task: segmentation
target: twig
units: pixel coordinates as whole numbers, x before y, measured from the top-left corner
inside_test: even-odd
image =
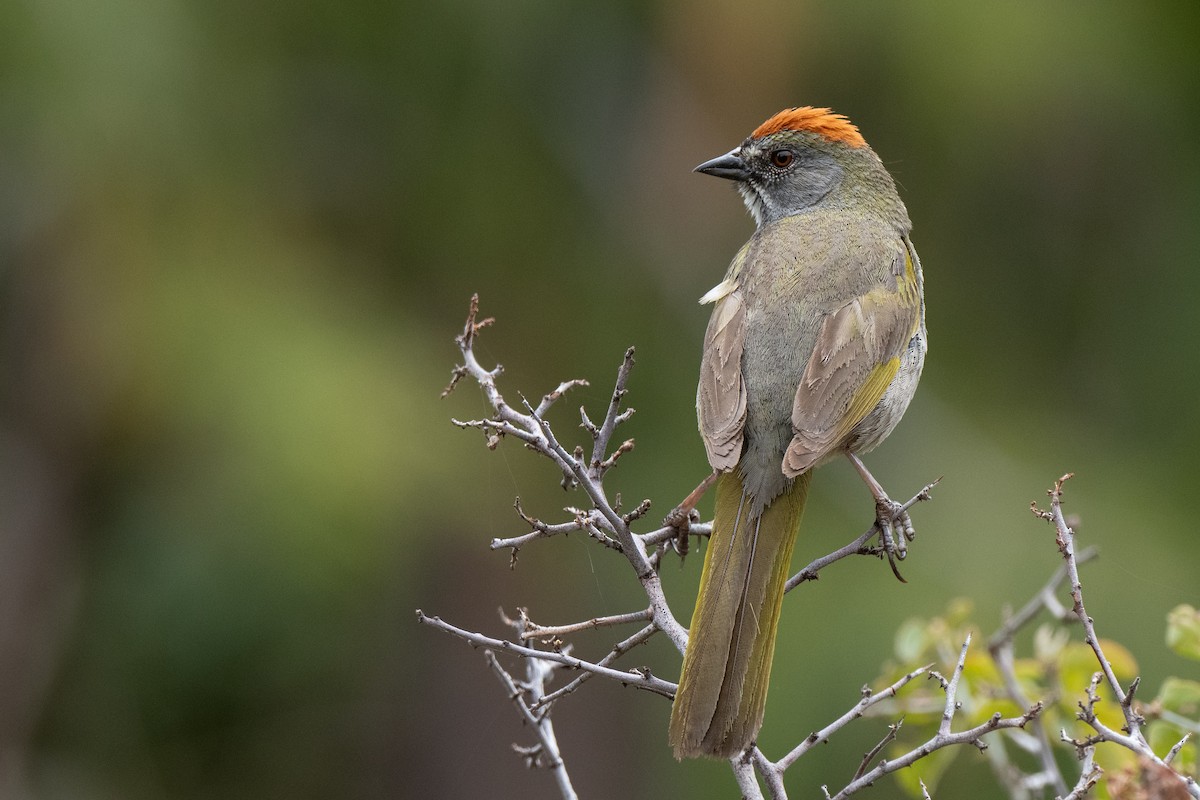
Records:
[[[1041,705],[1037,704],[1020,717],[1008,718],[1001,718],[998,713],[985,722],[967,730],[946,735],[938,734],[920,746],[893,760],[881,762],[878,766],[850,783],[837,794],[832,796],[832,800],[841,800],[872,784],[883,776],[907,767],[935,751],[949,746],[970,744],[980,749],[986,748],[986,744],[981,741],[983,736],[993,731],[1012,728],[1022,728],[1041,711]]]
[[[594,511],[577,512],[573,520],[565,523],[549,524],[539,519],[528,516],[520,506],[520,498],[517,496],[514,506],[519,514],[533,529],[531,533],[509,538],[493,538],[488,547],[493,550],[510,548],[517,549],[524,546],[537,539],[567,534],[582,530],[587,531],[604,545],[619,550],[619,545],[599,532],[595,527]],[[596,532],[599,536],[592,535],[592,531]]]
[[[943,736],[949,734],[954,716],[958,708],[956,696],[960,678],[965,667],[965,661],[972,637],[968,632],[961,649],[960,655],[949,683],[945,687],[946,701],[938,733]]]
[[[821,570],[835,562],[851,555],[877,555],[882,551],[867,547],[867,542],[879,535],[879,529],[875,525],[851,542],[827,555],[812,561],[789,579],[785,585],[785,593],[789,592],[802,582],[818,579]],[[940,482],[940,478],[927,485],[900,507],[899,511],[906,512],[916,504],[930,499],[932,489]]]
[[[577,623],[555,626],[544,626],[536,624],[526,618],[525,623],[519,634],[523,640],[541,637],[559,636],[584,630],[647,621],[651,620],[651,612],[648,608],[640,611],[589,619]]]
[[[593,437],[593,452],[589,462],[569,451],[557,439],[543,413],[554,400],[579,381],[566,381],[544,398],[537,408],[523,404],[528,413],[521,414],[505,401],[495,382],[502,370],[499,366],[489,371],[480,364],[473,351],[474,337],[490,320],[477,323],[478,297],[473,296],[464,330],[456,339],[464,364],[455,370],[455,375],[469,375],[479,384],[494,414],[494,418],[453,422],[461,427],[479,428],[489,435],[487,446],[494,448],[502,435],[514,435],[535,451],[554,462],[563,476],[564,485],[577,485],[591,501],[593,510],[579,513],[578,526],[546,526],[522,537],[493,541],[492,548],[516,548],[537,538],[583,529],[602,543],[613,540],[633,568],[648,598],[654,625],[665,633],[681,653],[686,645],[686,630],[675,618],[666,600],[658,574],[648,556],[645,543],[631,531],[628,524],[646,511],[645,502],[628,515],[622,515],[609,500],[601,482],[604,473],[616,460],[615,456],[605,465],[608,444],[615,429],[630,418],[633,409],[620,409],[634,361],[634,348],[629,348],[625,353],[603,422],[598,428],[582,412],[583,426]]]
[[[788,796],[783,781],[783,770],[769,761],[756,744],[749,751],[753,765],[758,774],[766,785],[768,796],[773,800],[787,800]]]
[[[878,535],[877,529],[872,527],[848,544],[830,553],[811,562],[787,580],[784,593],[789,592],[801,583],[812,580],[817,580],[821,570],[835,562],[852,555],[867,555],[872,553],[866,543]]]
[[[1020,687],[1015,668],[1012,637],[1019,628],[1013,627],[1008,629],[1006,637],[998,640],[995,634],[989,642],[989,650],[1005,685],[1005,689],[1011,699],[1020,706],[1028,707],[1031,701]],[[1038,744],[1033,750],[1039,761],[1042,772],[1060,794],[1067,791],[1065,779],[1055,759],[1048,733],[1045,728],[1042,719],[1039,717],[1032,721],[1033,734],[1036,738]],[[1027,784],[1031,776],[1026,776],[1023,782]]]
[[[852,780],[861,777],[874,759],[883,749],[887,744],[895,740],[900,729],[903,723],[903,717],[895,723],[888,726],[888,733],[869,751],[864,755],[859,767],[854,774]]]
[[[512,677],[501,665],[491,650],[485,650],[484,657],[497,676],[524,720],[532,727],[539,742],[539,747],[530,752],[525,752],[531,766],[545,766],[551,770],[564,800],[578,800],[560,752],[548,712],[536,715],[525,700],[527,690],[535,701],[542,695],[545,681],[550,671],[550,665],[532,660],[526,661],[529,677],[524,689],[518,688]],[[539,757],[544,755],[544,761]]]
[[[597,666],[606,667],[633,648],[648,641],[659,630],[656,626],[651,624],[614,646],[610,653],[603,658],[596,662]],[[541,699],[534,705],[541,705],[548,704],[574,691],[583,683],[592,677],[595,673],[585,672],[572,681]]]
[[[417,613],[418,621],[462,639],[475,646],[482,646],[518,655],[530,659],[538,659],[557,663],[573,669],[582,670],[669,698],[673,698],[677,685],[654,676],[648,670],[638,671],[623,671],[607,668],[561,652],[538,650],[462,629],[445,622],[439,618],[426,615],[418,608]]]
[[[1020,717],[1002,718],[997,714],[984,723],[968,730],[957,733],[949,732],[949,722],[957,709],[956,694],[970,639],[968,635],[952,678],[948,682],[930,669],[931,665],[921,667],[907,674],[882,691],[875,693],[864,687],[862,699],[851,709],[825,728],[811,734],[795,748],[777,762],[770,762],[757,747],[751,748],[754,766],[766,785],[772,800],[783,800],[786,796],[782,782],[783,773],[814,746],[827,742],[830,736],[855,719],[862,717],[867,709],[882,700],[895,696],[900,689],[922,674],[937,675],[947,695],[942,724],[933,738],[911,751],[891,761],[883,761],[868,772],[865,767],[895,735],[900,723],[889,726],[889,733],[864,759],[863,764],[849,783],[835,795],[830,795],[827,787],[823,787],[827,796],[839,800],[855,793],[885,775],[912,764],[936,750],[955,745],[970,744],[982,750],[987,747],[980,738],[995,730],[1021,728],[1040,713],[1042,705],[1036,704]]]
[[[1182,748],[1187,742],[1191,736],[1190,732],[1184,735],[1182,739],[1175,744],[1164,758],[1163,760],[1165,764],[1170,765]]]
[[[593,450],[590,462],[590,473],[594,479],[599,480],[620,455],[621,448],[610,457],[606,457],[609,441],[617,425],[629,419],[634,412],[632,408],[622,412],[620,410],[621,402],[627,392],[626,385],[634,363],[634,347],[629,347],[626,351],[620,368],[604,421],[598,430],[591,424],[582,408],[580,409],[584,422],[584,427],[593,434]],[[633,443],[630,439],[623,446],[632,449]]]
[[[549,410],[553,403],[562,397],[569,390],[576,387],[587,387],[591,384],[585,379],[572,379],[563,382],[554,390],[543,397],[537,408],[535,413],[540,416],[544,416]]]
[[[1083,800],[1097,783],[1104,772],[1099,766],[1094,764],[1094,746],[1089,746],[1084,749],[1081,767],[1081,776],[1068,794],[1061,796],[1060,800]]]
[[[1051,513],[1060,549],[1065,559],[1071,583],[1071,594],[1073,601],[1073,610],[1085,629],[1085,641],[1092,649],[1103,672],[1108,684],[1122,708],[1128,733],[1132,736],[1139,737],[1141,724],[1145,721],[1133,711],[1131,701],[1132,689],[1128,695],[1116,677],[1111,665],[1104,653],[1091,618],[1086,612],[1083,602],[1082,587],[1078,572],[1078,562],[1074,552],[1074,532],[1067,524],[1062,512],[1062,485],[1074,475],[1069,472],[1056,481],[1054,488],[1048,492],[1051,497]]]
[[[972,728],[956,733],[951,732],[951,725],[958,707],[956,695],[970,641],[969,635],[961,648],[959,659],[951,678],[942,684],[947,696],[940,725],[934,736],[923,744],[894,759],[882,761],[874,768],[856,777],[836,794],[831,796],[831,800],[841,800],[872,784],[881,777],[908,766],[935,751],[948,746],[970,744],[982,750],[988,746],[981,740],[983,736],[996,730],[1015,728],[1022,728],[1039,714],[1042,707],[1040,703],[1033,705],[1021,717],[1003,718],[998,712],[985,722]]]
[[[828,742],[831,736],[852,721],[865,715],[866,710],[880,701],[894,697],[899,690],[916,678],[928,672],[932,665],[930,664],[919,668],[905,675],[882,691],[873,693],[868,687],[863,688],[861,700],[852,708],[836,720],[820,730],[812,733],[803,741],[774,765],[781,772],[787,769],[814,746]]]

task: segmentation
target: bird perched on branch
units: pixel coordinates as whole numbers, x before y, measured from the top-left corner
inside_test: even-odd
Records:
[[[734,181],[758,227],[733,260],[724,279],[700,300],[715,304],[705,337],[697,399],[699,425],[716,485],[716,510],[668,735],[676,757],[732,757],[752,744],[761,726],[783,592],[813,468],[839,456],[848,456],[876,498],[876,521],[885,544],[912,538],[912,527],[904,508],[891,500],[857,457],[881,443],[898,423],[916,390],[926,351],[922,270],[910,238],[911,222],[890,175],[850,120],[825,108],[802,107],[782,111],[764,122],[737,149],[699,165],[695,171]]]

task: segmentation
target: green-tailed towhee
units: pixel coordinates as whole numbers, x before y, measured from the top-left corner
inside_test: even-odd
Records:
[[[846,454],[873,492],[881,535],[902,542],[913,532],[905,510],[890,500],[856,455],[875,448],[898,423],[915,391],[927,350],[921,265],[909,237],[911,222],[889,173],[852,123],[826,108],[801,107],[780,112],[763,123],[735,150],[698,166],[696,171],[734,181],[758,227],[734,258],[724,279],[700,300],[715,305],[705,336],[697,400],[699,425],[716,483],[716,510],[668,734],[676,757],[732,757],[752,743],[761,727],[777,627],[789,564],[813,468]]]

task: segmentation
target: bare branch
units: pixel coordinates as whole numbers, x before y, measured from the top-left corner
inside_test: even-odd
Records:
[[[859,767],[854,774],[852,779],[856,779],[862,776],[876,756],[880,753],[887,744],[895,740],[900,729],[903,723],[903,717],[895,723],[888,726],[888,733],[869,751],[864,755]]]
[[[587,387],[591,384],[585,379],[573,379],[560,383],[557,388],[543,397],[536,410],[535,414],[539,416],[543,416],[549,411],[550,407],[568,391],[573,388],[578,387]]]
[[[635,348],[629,347],[625,353],[610,400],[605,418],[599,429],[593,435],[594,442],[590,465],[590,471],[593,478],[598,480],[616,460],[619,454],[614,454],[611,461],[606,465],[606,454],[609,441],[617,425],[629,419],[634,409],[628,409],[624,412],[620,412],[620,404],[626,393],[628,378],[634,364]],[[630,449],[633,443],[629,442]]]
[[[811,562],[789,579],[785,585],[785,593],[790,591],[803,582],[818,579],[820,571],[831,564],[851,555],[867,555],[872,553],[866,543],[878,536],[878,532],[873,526],[848,544],[826,555]]]
[[[958,686],[965,664],[966,657],[972,636],[968,633],[962,646],[960,655],[949,683],[945,687],[946,701],[939,729],[939,735],[949,735],[954,715],[958,708],[956,695]]]
[[[520,638],[527,640],[540,637],[559,636],[584,630],[647,621],[651,620],[651,612],[648,608],[641,611],[595,618],[576,623],[556,626],[547,626],[537,625],[525,617],[523,626],[519,632]]]
[[[772,800],[787,800],[788,796],[783,781],[783,770],[770,762],[758,747],[754,745],[744,754],[736,758],[744,760],[748,754],[756,771],[766,785],[768,797]]]
[[[1063,735],[1063,739],[1073,744],[1082,757],[1088,747],[1103,741],[1113,742],[1138,754],[1178,778],[1192,797],[1200,799],[1200,787],[1193,778],[1177,774],[1164,760],[1155,754],[1143,735],[1141,728],[1145,721],[1133,708],[1132,700],[1140,680],[1135,678],[1127,693],[1122,687],[1104,653],[1092,619],[1085,609],[1074,544],[1074,532],[1067,522],[1062,511],[1062,487],[1074,474],[1067,473],[1057,480],[1048,494],[1051,499],[1050,512],[1041,511],[1035,504],[1030,507],[1036,515],[1053,523],[1056,533],[1056,543],[1066,562],[1074,613],[1082,624],[1085,632],[1085,641],[1093,651],[1101,671],[1095,674],[1087,689],[1087,703],[1081,702],[1078,717],[1097,732],[1097,736],[1078,742]],[[1101,682],[1105,682],[1120,704],[1126,725],[1123,732],[1116,732],[1107,727],[1095,714],[1095,705],[1099,702],[1098,687]]]
[[[659,630],[656,626],[651,624],[614,646],[611,652],[597,662],[597,666],[607,667],[633,648],[648,641]],[[548,704],[575,690],[596,673],[585,672],[567,684],[543,698],[534,705]]]
[[[664,526],[648,533],[637,535],[641,542],[647,547],[656,545],[676,539],[679,534],[677,529],[671,526]],[[693,522],[689,526],[689,535],[704,537],[711,534],[712,522],[700,523]]]
[[[818,579],[820,571],[831,564],[851,555],[879,555],[883,550],[868,547],[867,542],[879,535],[879,530],[875,525],[851,542],[827,555],[811,562],[788,580],[785,586],[785,593],[790,591],[803,582]],[[940,482],[941,477],[926,486],[900,507],[900,511],[905,512],[918,503],[931,499],[931,490]]]
[[[873,694],[868,687],[863,687],[861,700],[852,708],[836,720],[821,730],[812,733],[774,765],[781,772],[787,769],[814,746],[828,742],[832,735],[855,719],[861,718],[870,707],[883,700],[894,697],[898,691],[920,675],[926,674],[932,665],[926,665],[908,673],[882,691]]]
[[[635,443],[633,439],[627,439],[606,458],[601,461],[597,466],[601,475],[605,473],[616,464],[617,459],[634,449]]]
[[[1051,498],[1051,519],[1056,529],[1059,548],[1067,563],[1067,568],[1071,583],[1071,595],[1074,601],[1073,610],[1085,629],[1085,641],[1092,649],[1111,689],[1123,709],[1128,732],[1134,736],[1139,736],[1140,725],[1144,721],[1132,710],[1130,699],[1113,672],[1111,664],[1105,656],[1091,618],[1087,613],[1083,603],[1081,583],[1078,572],[1078,563],[1074,551],[1074,532],[1067,524],[1062,512],[1062,485],[1074,475],[1068,472],[1055,482],[1054,489],[1047,491]]]
[[[483,646],[496,650],[510,653],[529,659],[538,659],[557,663],[573,669],[582,670],[669,698],[673,698],[677,685],[654,676],[648,670],[634,671],[619,671],[583,660],[562,652],[538,650],[462,629],[445,622],[439,618],[426,615],[418,608],[417,613],[418,621],[462,639],[475,646]]]
[[[624,517],[609,500],[600,482],[604,471],[616,463],[616,455],[606,464],[608,443],[616,426],[630,418],[633,409],[619,410],[634,362],[634,348],[626,350],[603,423],[597,428],[582,411],[583,426],[593,435],[593,451],[591,461],[585,464],[582,456],[571,452],[558,441],[542,413],[563,391],[581,384],[577,381],[567,381],[545,397],[537,409],[524,402],[527,414],[519,413],[505,401],[494,382],[502,369],[487,370],[480,365],[473,351],[474,337],[490,320],[477,322],[478,296],[472,298],[465,330],[456,339],[464,360],[461,370],[479,384],[495,414],[492,419],[457,422],[461,427],[476,427],[489,434],[488,446],[494,448],[502,435],[513,435],[522,440],[529,448],[554,462],[563,475],[565,486],[577,485],[593,505],[593,511],[579,512],[580,528],[603,544],[621,552],[632,566],[648,598],[654,625],[665,633],[681,653],[686,644],[686,630],[673,616],[662,590],[661,582],[647,554],[646,545],[629,529],[629,522],[646,512],[642,505]],[[546,526],[522,537],[492,541],[493,549],[512,548],[515,559],[516,548],[542,536],[566,533],[576,528],[568,526]]]
[[[1187,742],[1191,736],[1191,732],[1185,734],[1181,740],[1175,744],[1164,758],[1163,760],[1165,764],[1170,765],[1182,748]]]
[[[583,529],[585,522],[590,516],[591,511],[586,514],[576,514],[575,519],[569,522],[554,524],[549,524],[539,519],[526,515],[520,504],[520,497],[517,497],[514,506],[517,512],[533,529],[531,533],[509,538],[493,538],[489,544],[489,548],[493,550],[509,548],[519,548],[539,538],[548,538],[558,535],[563,535]]]
[[[742,753],[729,759],[734,776],[742,795],[742,800],[765,800],[756,776],[753,762],[745,758]],[[786,794],[782,795],[772,795],[771,800],[786,800]]]
[[[1061,800],[1083,800],[1097,783],[1104,772],[1099,766],[1094,764],[1094,747],[1089,746],[1084,749],[1082,761],[1080,778],[1068,794],[1061,796]]]
[[[1022,728],[1041,711],[1041,705],[1037,704],[1020,717],[1002,718],[998,713],[985,722],[972,728],[956,733],[945,734],[939,733],[923,744],[896,759],[882,762],[876,767],[850,783],[833,797],[832,800],[841,800],[872,784],[883,776],[907,767],[937,750],[953,745],[970,744],[981,749],[987,747],[981,740],[983,736],[997,730],[1013,728]]]
[[[485,658],[502,684],[524,720],[532,727],[539,742],[538,747],[529,749],[514,747],[526,757],[531,766],[543,766],[551,770],[564,800],[578,800],[559,750],[549,713],[535,714],[525,700],[525,693],[529,693],[535,701],[542,695],[545,681],[551,670],[549,665],[532,661],[527,662],[529,678],[524,688],[518,688],[512,677],[500,664],[491,650],[485,650]]]
[[[926,666],[907,675],[883,693],[891,695],[919,674],[927,674],[938,679],[947,694],[941,724],[933,737],[918,747],[894,759],[882,761],[872,769],[866,771],[861,767],[850,782],[835,795],[830,795],[827,788],[825,794],[833,800],[841,800],[872,784],[881,777],[908,766],[935,751],[949,746],[970,744],[982,750],[987,748],[981,737],[997,730],[1022,728],[1039,714],[1042,707],[1040,703],[1034,705],[1021,717],[1003,718],[997,714],[978,726],[956,733],[950,732],[951,723],[958,707],[956,695],[970,641],[969,635],[962,647],[954,672],[948,681]],[[863,764],[869,763],[892,737],[898,725],[888,726],[893,729],[881,744],[867,754]],[[801,755],[793,751],[779,763],[785,767]],[[858,707],[838,721],[843,724],[861,713]],[[819,741],[814,733],[801,745],[810,747]],[[869,699],[865,695],[863,703]]]

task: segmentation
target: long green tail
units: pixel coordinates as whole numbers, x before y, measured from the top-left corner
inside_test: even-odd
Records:
[[[811,472],[802,474],[756,518],[750,516],[750,502],[736,473],[722,475],[718,482],[715,517],[706,555],[679,686],[672,709],[669,737],[676,758],[703,756],[728,758],[742,751],[755,739],[761,726],[780,610],[792,553],[806,499]]]

